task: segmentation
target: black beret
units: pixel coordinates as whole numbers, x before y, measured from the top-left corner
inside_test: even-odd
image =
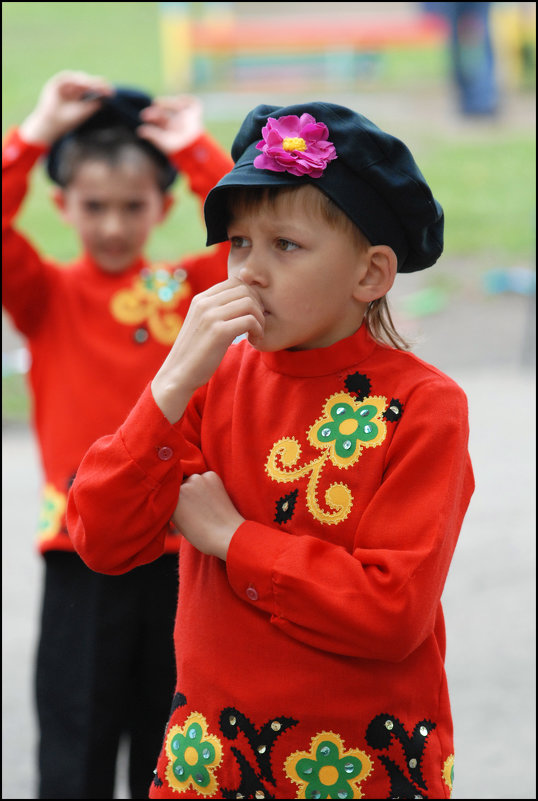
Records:
[[[47,172],[53,181],[60,183],[58,173],[61,149],[66,142],[93,131],[114,128],[126,128],[134,132],[143,121],[140,117],[140,111],[152,104],[152,97],[137,89],[126,87],[116,87],[114,95],[102,97],[101,108],[92,115],[80,125],[55,141],[52,145],[47,158]],[[164,168],[166,177],[164,188],[168,188],[174,181],[177,176],[177,171],[173,166],[164,153],[147,140],[141,138],[144,147],[152,156]]]
[[[235,165],[208,194],[204,208],[208,245],[227,240],[226,191],[232,187],[300,186],[306,181],[317,187],[339,206],[364,234],[372,245],[389,245],[398,257],[398,272],[414,272],[433,265],[442,253],[444,217],[442,208],[433,196],[411,153],[403,142],[382,130],[362,115],[342,106],[322,101],[288,106],[259,105],[247,115],[234,141],[231,152]]]

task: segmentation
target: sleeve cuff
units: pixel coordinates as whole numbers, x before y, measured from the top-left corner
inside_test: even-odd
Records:
[[[18,127],[9,131],[4,138],[2,144],[2,159],[3,167],[18,161],[19,161],[29,170],[37,161],[41,157],[49,151],[49,146],[45,144],[30,143],[21,138]]]
[[[215,147],[207,132],[202,132],[191,144],[171,154],[170,159],[176,168],[181,171],[188,172],[194,168],[207,163],[211,157]]]
[[[240,599],[276,617],[280,616],[275,592],[276,588],[274,580],[276,563],[288,545],[290,534],[246,520],[237,530],[231,540],[227,555],[226,565],[228,578],[231,587]]]
[[[120,434],[124,445],[130,457],[154,485],[160,484],[172,469],[177,469],[184,447],[184,439],[179,430],[179,422],[173,425],[164,416],[154,400],[151,390],[151,385],[149,382],[139,399],[120,429]]]

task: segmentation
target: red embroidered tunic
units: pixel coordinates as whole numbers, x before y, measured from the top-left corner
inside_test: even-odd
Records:
[[[65,525],[65,508],[68,489],[84,453],[95,439],[116,429],[125,418],[150,378],[157,372],[178,333],[193,295],[227,278],[227,244],[201,256],[190,257],[174,265],[149,263],[142,257],[121,275],[107,274],[86,255],[67,267],[43,258],[27,240],[11,226],[26,193],[30,170],[47,149],[25,143],[15,130],[8,135],[3,148],[3,268],[2,279],[3,303],[18,330],[27,338],[31,359],[30,380],[33,403],[33,418],[40,450],[45,482],[39,529],[39,550],[74,550]],[[189,179],[191,189],[203,200],[210,189],[232,166],[231,160],[206,134],[171,159]],[[168,536],[165,551],[178,550],[178,536]]]
[[[155,559],[163,551],[166,525],[175,508],[183,474],[217,471],[245,522],[233,535],[226,562],[201,554],[185,540],[181,546],[179,603],[175,631],[178,685],[149,797],[288,798],[330,798],[449,797],[452,780],[453,750],[451,713],[444,668],[445,634],[440,598],[474,482],[468,452],[468,418],[465,394],[451,379],[413,355],[375,344],[363,325],[355,335],[325,349],[261,354],[244,341],[231,347],[211,381],[194,395],[181,421],[171,426],[155,404],[149,385],[118,432],[95,443],[83,460],[68,499],[68,527],[76,549],[91,568],[114,575]]]

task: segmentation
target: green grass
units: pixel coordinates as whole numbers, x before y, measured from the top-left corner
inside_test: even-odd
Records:
[[[3,132],[20,121],[31,111],[45,80],[60,69],[74,68],[104,75],[113,82],[139,85],[158,95],[164,91],[159,45],[159,15],[157,3],[45,3],[3,2]],[[471,255],[480,252],[496,252],[501,260],[530,260],[534,254],[535,170],[535,132],[485,131],[483,138],[464,131],[433,137],[426,130],[413,137],[413,150],[422,169],[446,211],[446,256]],[[446,52],[433,48],[394,49],[384,55],[378,77],[363,91],[380,92],[416,85],[418,94],[424,86],[431,87],[446,82]],[[20,228],[30,232],[35,243],[47,254],[61,260],[74,258],[79,248],[74,234],[60,222],[48,198],[49,186],[41,171],[34,171],[32,189],[19,220]],[[175,189],[177,204],[165,224],[156,230],[148,246],[148,255],[154,259],[175,258],[199,249],[205,241],[199,203],[186,192],[180,180]],[[230,119],[206,119],[208,129],[227,150],[241,121],[230,113]]]
[[[508,126],[485,127],[481,136],[473,126],[434,134],[426,126],[415,125],[411,139],[413,152],[446,213],[445,259],[461,257],[494,260],[495,265],[533,264],[535,245],[535,130],[510,131]],[[159,47],[158,3],[63,3],[6,2],[2,4],[3,28],[3,132],[22,121],[34,106],[44,82],[60,69],[78,69],[105,76],[113,82],[142,86],[154,94],[165,93]],[[446,88],[446,52],[427,48],[413,51],[395,49],[386,53],[370,83],[364,82],[361,92],[393,92],[416,87],[418,98],[426,87],[424,104],[435,86]],[[78,254],[78,244],[73,231],[62,224],[49,200],[50,185],[41,169],[33,172],[30,192],[17,223],[43,253],[60,260],[70,260]],[[188,194],[181,179],[174,188],[177,202],[166,222],[154,232],[148,246],[148,257],[155,259],[174,259],[202,249],[205,237],[199,202]],[[27,413],[24,384],[16,377],[3,382],[3,413],[6,418]],[[229,119],[206,118],[209,131],[228,151],[241,120],[230,111]]]
[[[445,210],[445,257],[452,257],[495,254],[497,264],[532,263],[535,245],[535,182],[536,158],[534,138],[530,135],[513,133],[491,138],[484,137],[479,143],[450,139],[437,140],[427,147],[420,161],[421,168]]]

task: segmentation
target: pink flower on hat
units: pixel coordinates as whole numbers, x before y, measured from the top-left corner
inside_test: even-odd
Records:
[[[286,171],[297,176],[307,175],[319,179],[329,162],[337,158],[335,147],[328,139],[328,128],[324,123],[316,121],[312,115],[305,113],[298,117],[294,115],[284,116],[277,119],[269,117],[262,131],[263,139],[256,146],[263,153],[254,159],[253,165],[257,168],[281,172]]]

